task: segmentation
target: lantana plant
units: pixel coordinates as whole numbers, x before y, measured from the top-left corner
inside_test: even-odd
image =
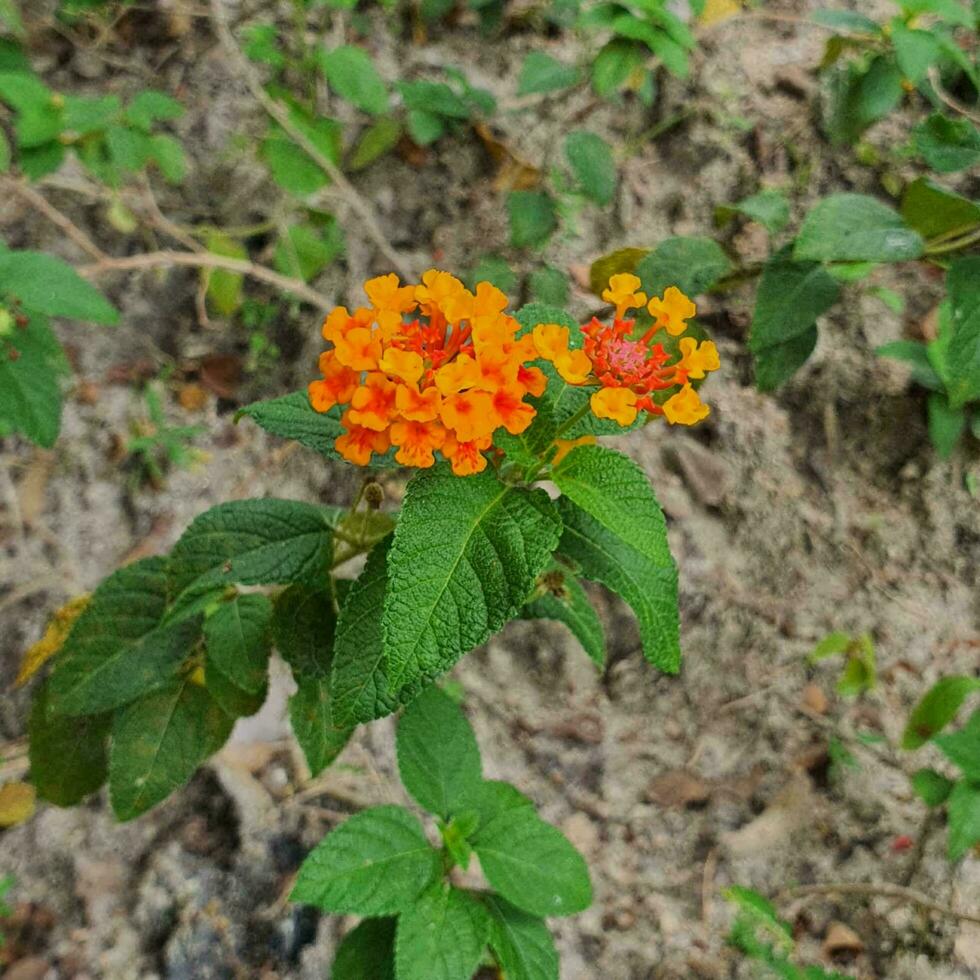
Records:
[[[641,468],[596,440],[662,417],[669,424],[694,424],[709,414],[694,386],[720,363],[714,344],[684,336],[696,306],[675,287],[649,300],[632,274],[614,275],[603,295],[614,313],[581,326],[563,310],[531,305],[509,316],[505,294],[483,281],[472,292],[447,272],[431,270],[412,286],[389,274],[366,282],[367,306],[332,310],[322,328],[329,345],[308,390],[249,406],[240,413],[274,433],[366,469],[362,488],[349,508],[278,499],[241,500],[217,505],[194,520],[168,555],[141,559],[115,572],[88,597],[61,611],[20,672],[22,683],[49,661],[52,669],[37,691],[30,724],[32,779],[41,797],[62,806],[77,803],[108,781],[110,803],[120,820],[135,818],[163,800],[224,744],[238,718],[256,713],[265,700],[273,647],[291,668],[297,689],[289,701],[290,720],[312,774],[318,774],[338,756],[356,726],[407,708],[399,730],[399,763],[408,792],[440,820],[443,854],[431,848],[416,818],[395,809],[355,816],[315,851],[301,872],[295,897],[329,911],[383,917],[344,943],[341,976],[393,976],[400,980],[468,980],[488,949],[509,980],[557,978],[557,961],[539,919],[579,911],[591,900],[587,874],[569,843],[536,816],[525,796],[500,783],[484,782],[472,732],[433,682],[515,617],[564,621],[597,665],[604,664],[603,628],[580,580],[596,580],[623,598],[636,614],[644,656],[665,674],[680,670],[677,577],[662,512]],[[468,866],[474,850],[496,894],[460,891],[451,869]],[[382,467],[413,468],[399,513],[386,509]],[[362,570],[351,580],[347,563],[366,556]],[[643,309],[642,328],[628,314]]]

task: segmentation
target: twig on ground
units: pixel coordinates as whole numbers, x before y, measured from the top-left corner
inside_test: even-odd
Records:
[[[943,87],[939,71],[935,65],[928,69],[927,77],[937,96],[947,107],[960,114],[980,126],[980,115],[958,101]]]
[[[222,0],[210,0],[212,20],[220,42],[233,64],[236,73],[243,78],[251,94],[267,113],[330,179],[338,193],[358,216],[370,238],[398,274],[404,279],[410,279],[412,274],[407,262],[393,247],[383,232],[371,207],[357,191],[338,167],[316,145],[303,130],[294,123],[287,110],[267,93],[258,75],[238,46],[232,34]]]
[[[170,250],[163,250],[155,252],[121,257],[107,256],[97,262],[77,268],[79,274],[87,278],[95,278],[113,272],[137,271],[178,266],[209,269],[221,269],[243,275],[271,285],[284,292],[292,294],[325,312],[332,310],[336,304],[326,296],[313,289],[300,280],[284,276],[274,271],[246,260],[223,256],[208,252],[185,252]]]
[[[0,181],[0,186],[14,193],[58,227],[81,249],[98,262],[108,257],[106,253],[83,231],[38,192],[26,183],[9,177],[2,177]]]
[[[826,895],[849,895],[853,896],[891,898],[909,902],[929,911],[980,925],[980,914],[962,912],[934,901],[924,894],[904,886],[892,884],[852,883],[843,882],[806,885],[788,889],[781,893],[781,898],[795,898]]]

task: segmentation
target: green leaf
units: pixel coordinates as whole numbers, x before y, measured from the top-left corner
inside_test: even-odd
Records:
[[[483,905],[468,893],[441,883],[435,885],[422,895],[414,906],[406,910],[398,919],[396,943],[396,973],[399,980],[470,980],[480,964],[489,935],[490,927],[489,915]]]
[[[675,286],[688,296],[694,297],[707,291],[732,270],[731,262],[718,244],[711,239],[700,237],[671,237],[660,243],[655,249],[640,260],[636,266],[636,271],[648,296],[661,296],[667,287]]]
[[[865,74],[861,77],[857,87],[856,98],[856,106],[859,127],[862,131],[887,115],[898,106],[905,95],[902,74],[893,57],[881,55],[874,58]]]
[[[962,704],[970,694],[980,690],[980,679],[964,676],[945,677],[935,684],[914,709],[903,734],[902,747],[907,750],[914,750],[924,745],[940,732],[953,720]]]
[[[808,358],[815,346],[817,337],[815,322],[839,297],[840,287],[821,265],[790,261],[788,248],[780,251],[766,263],[758,290],[749,343],[749,347],[756,358],[757,383],[761,390],[771,390],[787,380]]]
[[[929,358],[927,345],[918,341],[897,341],[881,346],[875,350],[876,355],[902,361],[910,366],[912,378],[915,382],[933,391],[939,391],[943,389],[943,383],[932,364]]]
[[[266,686],[270,651],[270,631],[273,609],[271,601],[262,594],[237,595],[229,602],[222,603],[214,613],[205,620],[204,633],[208,654],[213,664],[236,686],[255,695]]]
[[[289,700],[289,717],[296,739],[302,749],[312,776],[316,777],[337,758],[349,740],[354,729],[337,725],[333,717],[331,692],[329,678],[304,675],[297,676],[297,691]]]
[[[921,15],[933,15],[952,24],[967,27],[973,27],[976,18],[965,8],[970,5],[958,0],[903,0],[900,4],[905,15],[909,17],[915,17]]]
[[[608,98],[616,94],[643,66],[647,56],[642,45],[634,41],[618,38],[609,42],[600,50],[592,64],[592,84],[596,94],[603,98]]]
[[[929,768],[921,768],[911,775],[911,785],[916,794],[930,807],[936,807],[946,802],[955,784],[950,780],[934,770]]]
[[[960,768],[967,779],[980,783],[980,709],[972,714],[962,729],[949,734],[941,734],[934,737],[934,742],[953,763]]]
[[[470,109],[466,104],[447,84],[423,81],[397,83],[397,87],[403,98],[406,107],[410,110],[421,111],[431,115],[464,120],[470,117]]]
[[[161,626],[167,603],[166,559],[155,557],[141,560],[116,571],[97,588],[90,602],[74,626],[57,661],[49,683],[49,706],[52,711],[69,715],[97,714],[122,706],[151,691],[172,683],[179,668],[192,651],[200,633],[200,623],[196,618],[173,626]]]
[[[575,85],[580,81],[581,73],[576,67],[566,65],[541,51],[533,51],[526,56],[520,71],[517,94],[520,96],[557,91]]]
[[[293,584],[275,599],[272,630],[277,649],[297,677],[302,675],[314,678],[329,678],[331,670],[336,621],[332,592],[328,589]]]
[[[378,919],[366,919],[346,935],[338,948],[330,973],[331,980],[395,980],[394,947],[397,921],[393,918]]]
[[[592,903],[592,891],[587,867],[581,855],[556,828],[540,819],[531,806],[512,806],[482,823],[471,840],[487,880],[503,897],[523,911],[540,917],[565,916],[581,912]]]
[[[68,368],[63,352],[45,317],[37,313],[24,329],[14,329],[8,336],[0,336],[0,433],[19,432],[46,449],[54,445],[60,429],[62,399],[59,380]]]
[[[217,505],[195,519],[175,545],[168,562],[169,590],[179,605],[192,597],[222,590],[232,584],[252,585],[297,583],[317,586],[325,581],[332,557],[334,512],[302,502],[269,498],[235,501]]]
[[[925,238],[930,239],[940,236],[968,232],[980,225],[980,204],[939,186],[927,178],[919,178],[907,186],[902,199],[901,212],[906,224]]]
[[[203,687],[186,677],[171,686],[132,703],[117,713],[113,722],[109,769],[110,800],[116,817],[122,821],[133,819],[150,809],[188,781],[198,766],[222,747],[231,732],[233,721]]]
[[[589,199],[600,205],[606,205],[612,202],[615,195],[618,175],[611,148],[603,139],[594,133],[576,129],[566,136],[564,147],[566,157],[583,192]]]
[[[915,259],[922,255],[924,246],[921,236],[905,226],[900,215],[890,207],[869,196],[850,193],[839,193],[823,199],[808,213],[796,242],[793,256],[796,261],[864,261],[891,262]]]
[[[506,203],[510,226],[510,244],[517,248],[538,248],[543,246],[557,228],[557,214],[554,200],[546,191],[516,190],[508,193]]]
[[[833,632],[818,643],[808,657],[806,662],[813,664],[830,657],[839,655],[846,652],[850,646],[852,641],[850,634],[839,632]]]
[[[0,132],[0,175],[9,172],[12,159],[10,144],[5,133]]]
[[[50,106],[55,94],[38,78],[27,70],[0,72],[0,99],[19,112]]]
[[[980,400],[980,256],[975,255],[957,258],[950,266],[946,280],[950,313],[946,381],[950,405],[955,411],[968,402]]]
[[[382,116],[373,122],[361,135],[349,158],[348,166],[351,171],[363,170],[396,147],[403,134],[403,129],[399,120],[386,116]]]
[[[547,926],[540,918],[528,915],[499,896],[485,895],[483,901],[490,914],[491,920],[489,945],[507,980],[559,980],[559,957],[551,934]]]
[[[393,537],[388,536],[372,550],[362,573],[349,590],[339,614],[335,641],[332,683],[334,717],[340,725],[367,722],[391,713],[401,705],[408,703],[427,686],[424,678],[395,691],[389,681],[384,662],[381,623],[387,584],[387,558]]]
[[[930,392],[927,403],[928,428],[931,442],[940,457],[946,459],[952,456],[966,429],[967,419],[965,411],[961,408],[954,408],[945,394],[938,392]]]
[[[243,417],[250,418],[261,427],[272,434],[294,440],[330,458],[341,459],[334,447],[335,441],[344,431],[340,424],[338,412],[318,413],[312,408],[307,391],[299,391],[274,399],[255,402],[237,411],[235,418],[236,422]]]
[[[914,143],[918,152],[932,169],[941,173],[952,173],[972,167],[980,162],[980,130],[966,119],[949,119],[937,111],[917,126],[913,132]]]
[[[379,916],[401,913],[416,907],[419,897],[440,871],[440,854],[429,845],[422,827],[416,817],[403,808],[389,805],[369,808],[353,816],[325,837],[302,864],[290,901],[313,905],[325,912]]]
[[[121,110],[121,102],[117,96],[110,96],[102,98],[85,98],[66,96],[64,102],[64,128],[78,135],[84,135],[102,131],[117,120]]]
[[[182,104],[168,95],[156,90],[148,89],[140,92],[132,99],[125,111],[126,118],[133,125],[149,133],[155,122],[179,120],[184,114],[185,110]]]
[[[79,276],[69,265],[53,256],[33,251],[9,251],[0,254],[0,293],[11,294],[19,299],[26,309],[51,316],[59,316],[102,324],[113,325],[119,322],[119,313],[102,294]]]
[[[848,659],[836,685],[838,693],[844,696],[852,697],[874,689],[877,681],[876,654],[870,634],[865,633],[853,640],[848,649]]]
[[[287,192],[298,197],[307,197],[329,184],[329,176],[279,127],[273,126],[260,148],[260,157],[269,168],[274,181]],[[334,119],[314,118],[293,107],[290,112],[292,123],[301,129],[322,154],[333,162],[339,164],[341,149],[341,127]]]
[[[187,172],[187,161],[182,148],[176,140],[165,134],[157,134],[150,137],[150,157],[157,164],[164,179],[171,184],[181,184]]]
[[[980,841],[980,784],[969,782],[965,780],[956,784],[950,795],[948,802],[948,822],[949,826],[948,853],[949,859],[954,862],[959,861],[966,853]]]
[[[371,58],[362,48],[352,45],[345,45],[328,52],[320,52],[319,64],[330,86],[342,98],[358,108],[374,115],[379,115],[388,109],[388,92]]]
[[[142,169],[151,157],[152,147],[149,139],[143,132],[123,126],[113,125],[108,127],[105,137],[110,159],[120,173],[135,173]]]
[[[553,585],[549,584],[542,590],[540,595],[527,603],[520,616],[525,619],[543,619],[554,620],[564,623],[579,641],[588,656],[600,669],[604,668],[606,651],[602,624],[584,589],[577,579],[557,563],[545,576],[561,576],[560,581]]]
[[[407,113],[407,129],[410,137],[418,146],[426,146],[436,141],[446,132],[446,126],[441,116],[423,110],[413,109]]]
[[[274,262],[277,270],[287,275],[309,281],[315,278],[319,273],[344,252],[345,245],[342,231],[336,222],[332,222],[324,231],[307,224],[290,226],[277,242]]]
[[[631,460],[619,452],[597,446],[584,446],[573,449],[553,471],[552,478],[563,494],[558,505],[565,527],[559,550],[580,564],[584,577],[599,580],[629,603],[637,617],[645,659],[666,673],[676,673],[680,666],[677,572],[667,539],[666,522],[644,472]]]
[[[48,686],[44,685],[35,695],[28,726],[31,779],[40,798],[63,807],[75,805],[100,788],[106,780],[108,763],[107,743],[111,720],[109,714],[76,718],[54,713],[49,708]]]
[[[66,158],[66,148],[61,143],[53,142],[40,147],[34,148],[20,148],[19,159],[20,169],[29,180],[36,181],[58,170]]]
[[[772,234],[779,232],[789,223],[790,215],[789,201],[781,191],[770,189],[765,189],[734,204],[723,206],[717,209],[719,218],[723,221],[727,220],[737,212],[762,225]]]
[[[207,283],[207,297],[216,312],[223,316],[232,316],[241,305],[244,291],[244,274],[216,268],[214,269],[202,269],[202,275]],[[218,231],[213,231],[208,234],[206,242],[208,251],[216,255],[238,259],[247,259],[248,255],[247,250],[242,243]]]
[[[821,9],[813,12],[810,17],[814,22],[833,29],[878,35],[881,30],[880,26],[873,20],[866,16],[858,13],[846,10],[825,10]]]
[[[937,39],[929,31],[923,30],[911,29],[900,20],[895,20],[892,24],[891,41],[894,47],[899,68],[907,80],[916,85],[924,79],[929,69],[941,57],[941,48]]]
[[[479,645],[517,614],[558,542],[561,524],[554,506],[544,491],[501,484],[491,470],[467,478],[454,477],[447,464],[417,473],[409,485],[389,558],[389,582],[382,623],[385,663],[391,684],[397,688],[420,678],[431,678],[449,669],[463,655]]]
[[[208,650],[205,657],[204,672],[204,686],[223,712],[235,720],[242,717],[251,717],[261,709],[268,697],[268,686],[264,685],[258,692],[248,692],[238,687],[223,673],[215,666]]]
[[[558,306],[563,306],[569,302],[570,290],[568,279],[565,274],[558,269],[550,266],[545,266],[536,270],[531,274],[529,282],[531,296],[536,302]]]
[[[447,819],[470,801],[482,781],[480,754],[473,731],[458,705],[437,687],[431,686],[408,706],[399,722],[397,734],[397,751],[400,776],[405,787],[418,804],[430,812]]]

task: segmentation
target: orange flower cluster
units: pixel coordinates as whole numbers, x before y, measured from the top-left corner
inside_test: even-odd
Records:
[[[679,343],[680,355],[674,362],[661,343],[652,343],[653,336],[663,328],[672,336],[679,336],[687,329],[686,321],[696,314],[696,306],[677,287],[669,287],[662,298],[648,299],[640,290],[640,279],[630,273],[612,276],[609,286],[602,294],[616,309],[613,324],[607,325],[594,318],[582,328],[585,339],[583,349],[571,349],[569,328],[553,324],[540,324],[532,331],[535,345],[541,357],[552,362],[564,380],[573,385],[590,384],[599,386],[590,399],[592,412],[597,418],[612,419],[624,426],[632,424],[641,411],[664,416],[672,424],[692,425],[706,418],[710,409],[702,403],[689,381],[701,379],[720,366],[717,350],[713,342],[684,338]],[[638,340],[633,338],[634,320],[625,318],[627,311],[645,305],[655,322]],[[654,400],[654,393],[667,391],[673,388],[679,389],[661,404]]]
[[[482,471],[488,465],[483,453],[492,446],[493,433],[501,427],[515,435],[527,429],[535,415],[535,409],[524,401],[526,395],[542,395],[546,385],[545,373],[528,363],[540,357],[531,336],[517,337],[519,323],[505,313],[507,297],[490,283],[480,282],[473,293],[449,273],[431,269],[423,275],[421,285],[402,285],[394,273],[367,281],[364,288],[371,305],[351,312],[339,306],[326,317],[322,334],[333,346],[320,356],[319,366],[323,378],[309,384],[309,398],[315,411],[326,412],[338,405],[345,407],[341,419],[345,431],[335,442],[337,450],[351,462],[366,466],[374,453],[383,454],[395,445],[395,459],[403,465],[424,468],[434,465],[436,451],[451,462],[454,473],[463,476]]]

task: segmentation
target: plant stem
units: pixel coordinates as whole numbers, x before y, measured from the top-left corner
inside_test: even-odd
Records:
[[[924,254],[928,256],[932,256],[944,254],[961,250],[980,242],[980,227],[977,227],[970,233],[960,238],[945,242],[939,241],[927,246]]]
[[[905,900],[925,909],[972,923],[980,924],[980,915],[962,912],[936,902],[925,895],[907,887],[892,884],[850,883],[829,883],[800,886],[786,890],[783,895],[789,897],[800,897],[831,894],[870,897],[885,897]]]

